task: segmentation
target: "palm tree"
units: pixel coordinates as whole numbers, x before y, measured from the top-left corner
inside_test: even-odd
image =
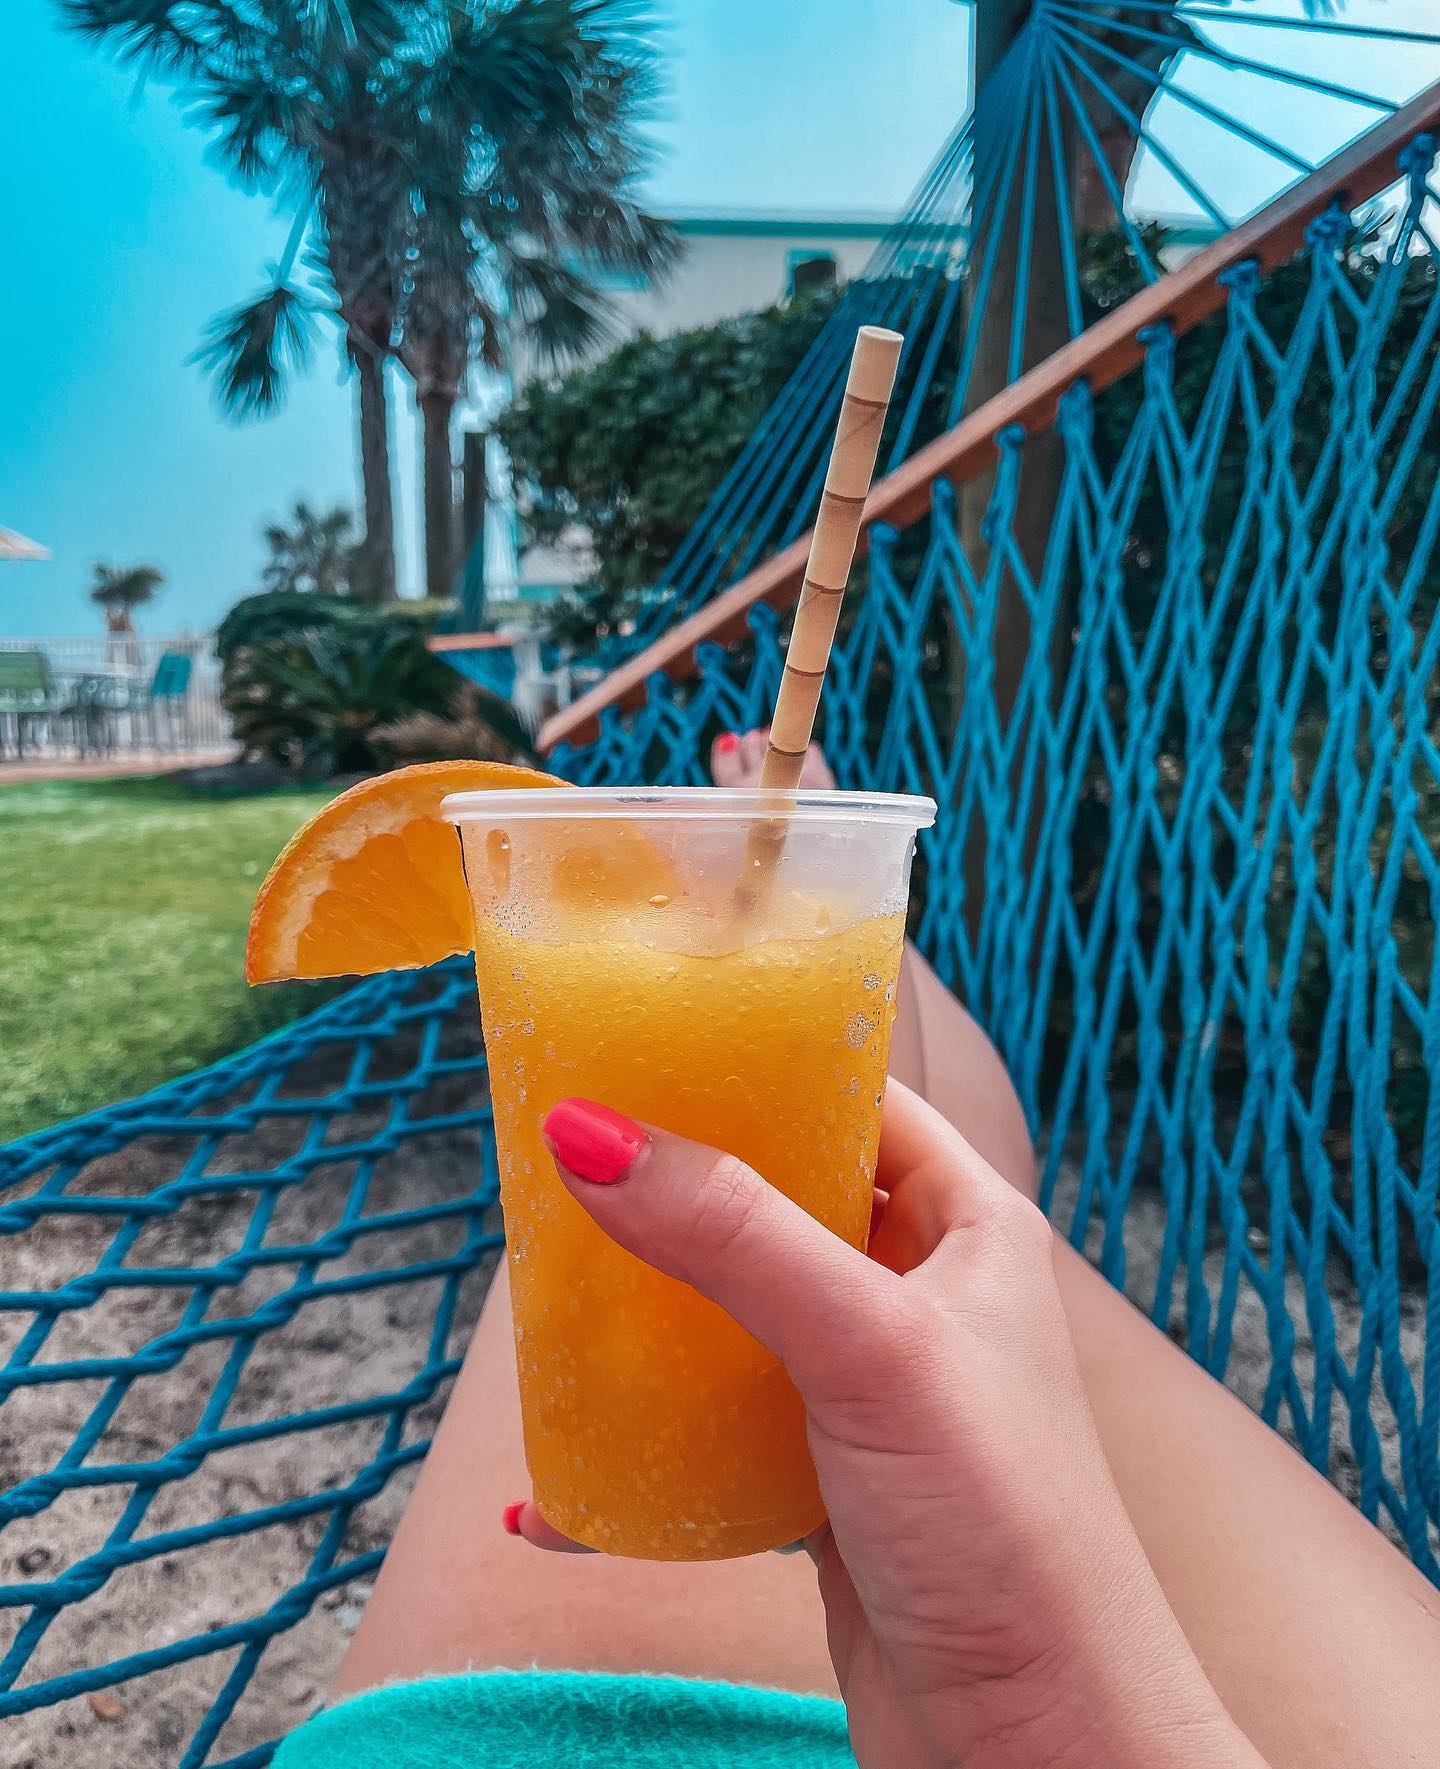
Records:
[[[200,115],[216,130],[222,153],[240,176],[256,186],[285,187],[296,203],[298,224],[284,262],[262,294],[217,318],[201,357],[219,377],[222,400],[241,416],[273,411],[283,397],[287,374],[304,361],[313,320],[322,305],[338,315],[358,379],[367,592],[380,600],[395,593],[385,365],[403,339],[401,307],[426,281],[407,353],[424,377],[433,470],[429,508],[439,551],[431,582],[453,576],[438,563],[453,556],[453,498],[440,510],[442,443],[474,341],[488,234],[540,218],[539,248],[586,232],[558,221],[582,218],[574,200],[551,191],[544,181],[565,166],[579,166],[607,199],[588,230],[598,251],[609,237],[623,257],[626,217],[635,243],[665,238],[621,193],[635,163],[628,135],[649,77],[650,51],[634,0],[513,0],[503,8],[446,0],[216,0],[184,8],[147,0],[58,0],[72,27],[200,91]],[[307,226],[323,296],[319,302],[290,282],[294,257]],[[465,230],[439,251],[433,218],[443,214]],[[432,217],[423,265],[411,253],[422,218]],[[553,265],[558,309],[573,289]]]
[[[641,210],[630,193],[643,164],[632,126],[652,84],[648,42],[635,23],[634,7],[611,0],[527,0],[506,13],[451,7],[435,18],[426,57],[408,94],[417,171],[393,246],[400,296],[397,353],[413,379],[423,422],[427,589],[434,598],[452,594],[458,569],[452,419],[474,359],[503,368],[511,335],[521,329],[542,362],[585,350],[608,331],[609,308],[594,288],[596,272],[616,268],[649,275],[671,263],[678,245],[670,229]],[[524,50],[531,101],[519,112],[497,86],[508,87],[516,44]],[[499,126],[497,100],[508,118]]]
[[[134,634],[133,610],[152,600],[156,592],[166,581],[163,571],[147,562],[122,568],[98,561],[93,567],[94,580],[90,593],[91,600],[104,608],[107,634],[114,636]]]
[[[261,571],[264,587],[273,591],[312,591],[330,596],[347,593],[355,551],[352,535],[353,517],[343,506],[318,514],[303,500],[296,500],[289,525],[268,524],[263,532],[272,556]]]

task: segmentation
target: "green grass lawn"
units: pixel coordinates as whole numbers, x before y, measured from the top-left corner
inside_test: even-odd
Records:
[[[202,793],[162,779],[22,784],[0,788],[0,1141],[133,1094],[225,1055],[322,1000],[326,986],[290,984],[249,992],[241,974],[245,929],[253,894],[274,856],[299,823],[330,795],[322,789],[233,795]]]

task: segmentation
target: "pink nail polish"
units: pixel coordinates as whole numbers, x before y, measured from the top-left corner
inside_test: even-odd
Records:
[[[717,755],[729,755],[740,747],[741,739],[735,732],[725,732],[716,740],[714,748]]]
[[[557,1160],[576,1176],[596,1184],[615,1184],[628,1172],[647,1140],[646,1133],[634,1121],[596,1102],[573,1098],[561,1101],[551,1109],[544,1122],[543,1132]]]
[[[502,1525],[507,1534],[518,1537],[521,1533],[519,1520],[523,1509],[523,1502],[515,1502],[505,1506],[502,1512]]]

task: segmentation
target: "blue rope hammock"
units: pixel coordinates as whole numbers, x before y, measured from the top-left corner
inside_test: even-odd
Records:
[[[879,526],[826,696],[824,742],[843,785],[933,793],[942,809],[918,856],[914,937],[1001,1047],[1045,1155],[1044,1196],[1057,1226],[1386,1527],[1432,1579],[1440,1576],[1440,860],[1440,618],[1440,267],[1428,133],[1405,147],[1386,221],[1358,257],[1343,204],[1313,224],[1303,258],[1267,283],[1250,264],[1230,272],[1199,399],[1183,389],[1192,339],[1150,328],[1140,368],[1101,395],[1073,386],[1048,433],[1004,430],[978,541],[943,480],[926,515],[902,531]],[[0,1719],[32,1727],[56,1704],[125,1684],[176,1706],[179,1769],[258,1769],[312,1697],[286,1692],[285,1651],[372,1576],[459,1359],[500,1242],[491,1121],[468,962],[370,980],[225,1063],[0,1150],[0,1402],[9,1489],[0,1500]],[[667,573],[645,634],[693,609],[807,521],[855,322],[881,319],[908,334],[889,464],[926,440],[925,389],[954,372],[948,419],[971,407],[987,288],[1007,279],[1022,320],[1040,278],[1058,279],[1069,332],[1082,320],[1080,270],[1070,216],[1077,167],[1088,158],[1146,280],[1160,274],[1111,168],[1101,97],[1218,226],[1231,219],[1183,157],[1178,82],[1192,56],[1253,80],[1251,38],[1287,55],[1278,19],[1243,7],[1044,0],[921,185],[909,215],[851,289]],[[782,665],[780,618],[757,606],[744,644],[703,647],[692,682],[654,678],[640,708],[605,713],[597,739],[556,758],[579,783],[704,780],[711,736],[765,719]],[[1303,157],[1250,116],[1235,138],[1287,181]],[[267,1576],[238,1610],[226,1574],[240,1554]],[[1003,680],[997,632],[1023,620],[1022,670]],[[1038,471],[1053,493],[1038,531],[1024,502]],[[1020,325],[1005,339],[1011,372],[1033,346]],[[363,1323],[384,1364],[347,1355]],[[1311,30],[1347,65],[1338,20]],[[1354,95],[1355,128],[1391,104]],[[1425,33],[1367,33],[1415,48]]]

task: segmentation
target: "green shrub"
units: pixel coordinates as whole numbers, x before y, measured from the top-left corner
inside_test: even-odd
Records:
[[[556,630],[583,646],[633,613],[673,557],[735,457],[824,327],[838,298],[828,292],[660,337],[643,332],[597,360],[557,378],[532,381],[518,394],[498,424],[517,484],[526,487],[525,526],[527,542],[556,545],[576,523],[589,531],[597,561],[597,578],[556,612]]]
[[[457,682],[445,713],[418,712],[375,731],[374,739],[398,765],[466,759],[508,762],[518,755],[534,766],[541,763],[528,734],[511,705],[492,691],[471,683]]]
[[[321,632],[355,618],[357,605],[342,596],[296,591],[264,592],[241,599],[231,608],[216,631],[214,651],[225,669],[241,650],[275,638],[287,638],[304,631]]]
[[[246,598],[232,609],[216,634],[216,650],[222,662],[222,695],[237,740],[248,753],[264,755],[308,777],[381,769],[394,764],[397,750],[384,733],[422,714],[448,720],[459,685],[452,669],[425,648],[441,605],[434,602],[399,603],[380,608],[317,593],[275,592]],[[488,695],[472,709],[472,718],[488,725],[500,753],[531,753],[527,732],[507,701]]]

